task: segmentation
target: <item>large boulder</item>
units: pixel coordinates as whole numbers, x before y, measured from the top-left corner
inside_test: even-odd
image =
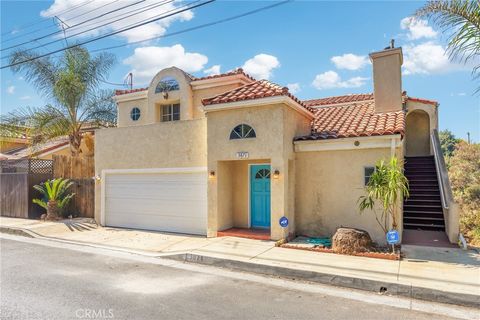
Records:
[[[363,230],[352,228],[342,228],[337,229],[332,239],[332,247],[333,251],[337,253],[350,254],[360,252],[366,252],[371,250],[372,246],[372,242],[371,238],[367,232]]]

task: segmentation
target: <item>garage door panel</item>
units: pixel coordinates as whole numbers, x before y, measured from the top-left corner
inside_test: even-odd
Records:
[[[206,234],[207,222],[207,172],[184,173],[158,173],[114,173],[106,175],[104,200],[105,206],[105,225],[110,226],[162,231],[201,234]]]

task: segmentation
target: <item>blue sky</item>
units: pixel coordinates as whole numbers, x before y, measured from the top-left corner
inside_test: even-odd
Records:
[[[122,83],[128,72],[133,71],[135,88],[145,85],[157,71],[166,66],[176,65],[197,76],[226,71],[242,66],[257,78],[268,78],[272,81],[290,88],[301,99],[372,91],[371,66],[368,61],[368,53],[384,48],[392,37],[404,49],[403,88],[412,96],[440,101],[440,129],[451,129],[458,137],[465,138],[468,131],[474,141],[480,141],[480,97],[472,95],[477,85],[472,81],[469,67],[449,62],[444,54],[445,36],[426,22],[407,19],[423,2],[331,2],[297,1],[230,22],[140,44],[131,44],[111,51],[118,59],[108,79],[111,83]],[[58,13],[61,19],[71,26],[100,14],[127,5],[127,1],[101,0],[57,0],[53,1],[1,1],[2,48],[59,30],[50,17]],[[173,18],[86,45],[92,50],[163,35],[245,12],[271,4],[263,1],[219,1],[181,14]],[[9,69],[1,69],[1,113],[9,112],[19,107],[44,105],[47,101],[37,95],[32,85],[25,82],[20,74],[13,75]],[[131,23],[147,20],[155,15],[182,5],[181,3],[171,3],[155,8],[156,1],[149,0],[110,15],[120,15],[136,8],[152,8],[142,13],[111,24],[106,28],[97,26],[111,21],[105,17],[71,29],[69,35],[86,30],[81,28],[90,24],[94,30],[68,40],[82,41],[103,33],[117,30]],[[39,50],[45,52],[64,46],[64,42],[59,41]],[[45,43],[47,38],[25,45],[29,47]],[[39,21],[44,21],[26,29],[21,27]],[[7,56],[10,50],[3,50],[2,57]],[[106,88],[123,88],[105,84]],[[24,33],[40,30],[29,35]],[[2,59],[2,66],[8,60]]]

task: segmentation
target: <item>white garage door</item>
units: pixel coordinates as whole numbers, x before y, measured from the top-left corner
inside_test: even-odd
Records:
[[[187,172],[182,172],[110,173],[105,175],[104,204],[105,226],[121,227],[183,233],[205,235],[207,227],[207,172]]]

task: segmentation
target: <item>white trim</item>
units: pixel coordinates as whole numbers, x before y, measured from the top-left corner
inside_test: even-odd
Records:
[[[309,119],[313,119],[314,115],[308,110],[297,102],[291,98],[287,96],[273,96],[275,97],[270,97],[255,99],[224,103],[209,105],[204,106],[204,112],[212,112],[217,111],[237,109],[251,107],[255,107],[267,105],[278,104],[282,103],[287,105],[296,111],[309,118]]]
[[[106,176],[110,174],[138,174],[161,173],[175,173],[182,174],[186,173],[203,172],[207,172],[208,167],[177,167],[175,168],[156,168],[134,169],[103,169],[101,172],[101,200],[100,223],[103,226],[105,226],[105,202],[106,180]]]
[[[130,101],[134,100],[147,99],[148,94],[148,90],[142,90],[144,91],[139,91],[128,93],[117,95],[114,96],[113,99],[116,102],[123,102]]]
[[[384,148],[397,148],[401,146],[401,135],[396,135],[375,136],[365,137],[355,137],[334,139],[312,140],[304,140],[294,141],[295,152],[311,152],[318,151],[341,150],[356,150],[361,149]],[[353,145],[357,140],[360,144],[357,146]]]
[[[270,180],[272,180],[271,163],[249,163],[248,166],[248,201],[247,205],[248,209],[248,229],[252,228],[251,223],[251,173],[251,166],[260,165],[268,165],[270,168]],[[270,186],[270,203],[272,198],[271,195],[271,184]],[[270,205],[270,220],[272,220],[271,217],[271,202]],[[270,221],[270,225],[269,229],[271,229],[271,223]]]

